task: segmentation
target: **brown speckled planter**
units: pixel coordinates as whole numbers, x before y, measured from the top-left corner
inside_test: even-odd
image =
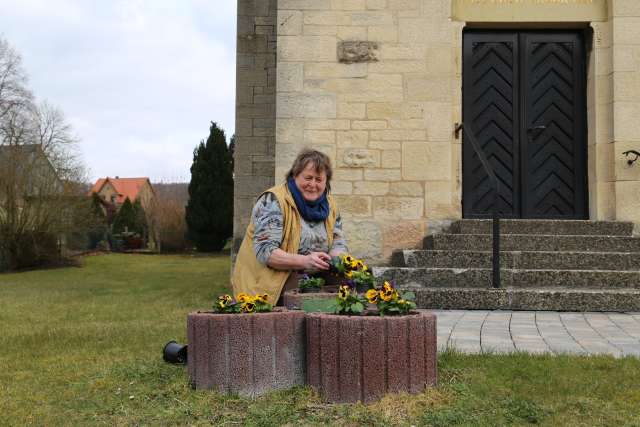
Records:
[[[290,310],[303,310],[305,306],[305,302],[317,302],[321,301],[326,302],[335,301],[337,294],[337,287],[324,287],[321,292],[311,293],[302,293],[297,290],[286,291],[283,295],[283,305]]]
[[[418,393],[437,383],[437,346],[436,315],[420,310],[414,314],[403,316],[342,316],[323,313],[307,313],[307,383],[318,390],[326,401],[334,402],[375,401],[390,392]]]
[[[197,389],[212,389],[225,393],[237,393],[244,396],[258,396],[271,390],[288,388],[305,383],[305,313],[289,311],[283,309],[269,313],[241,314],[217,314],[209,312],[199,312],[189,313],[187,321],[188,353],[188,368],[191,384]]]

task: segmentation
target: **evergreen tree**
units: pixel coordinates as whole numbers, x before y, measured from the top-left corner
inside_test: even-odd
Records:
[[[140,199],[137,199],[133,204],[134,218],[135,220],[131,230],[136,232],[142,236],[146,239],[147,235],[147,229],[148,225],[147,223],[146,214],[141,204]]]
[[[210,134],[206,141],[201,141],[194,151],[193,163],[191,167],[191,179],[188,190],[190,198],[186,207],[187,236],[190,241],[194,243],[198,251],[220,251],[233,233],[233,189],[232,158],[226,143],[226,137],[224,131],[218,127],[216,123],[212,122],[210,128]]]
[[[125,229],[130,232],[134,232],[136,227],[136,213],[132,203],[131,202],[128,197],[127,197],[122,205],[115,218],[113,224],[113,232],[117,234],[125,231]]]

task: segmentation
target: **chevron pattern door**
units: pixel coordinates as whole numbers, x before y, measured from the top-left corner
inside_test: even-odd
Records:
[[[499,209],[504,218],[587,219],[586,122],[584,44],[581,32],[485,31],[465,31],[463,38],[463,120],[472,131],[500,182]],[[488,178],[466,135],[463,141],[463,216],[469,218],[490,216],[495,198]]]

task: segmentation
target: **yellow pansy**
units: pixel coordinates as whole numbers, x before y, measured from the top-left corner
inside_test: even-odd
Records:
[[[369,302],[369,303],[376,304],[378,301],[379,294],[377,290],[373,289],[369,289],[366,293],[366,297]]]
[[[243,293],[241,293],[237,295],[237,301],[241,303],[249,302],[253,302],[253,298],[248,295],[249,294]]]
[[[352,271],[349,271],[345,272],[345,275],[347,278],[351,278],[353,276],[353,272]]]
[[[246,302],[241,305],[241,310],[244,312],[248,313],[252,313],[255,309],[255,304],[252,302]]]
[[[225,295],[227,294],[218,297],[218,305],[220,308],[224,308],[225,307],[230,303],[232,302],[232,297],[229,295]]]
[[[264,293],[266,294],[258,294],[255,296],[255,300],[259,302],[266,303],[267,303],[268,299],[268,294]]]
[[[349,296],[350,292],[350,287],[347,285],[343,285],[341,286],[340,286],[338,294],[341,299],[345,299]]]

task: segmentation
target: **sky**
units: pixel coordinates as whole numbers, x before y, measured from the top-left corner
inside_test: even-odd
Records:
[[[230,139],[235,127],[235,70],[236,0],[0,0],[0,34],[22,57],[23,65],[29,76],[29,85],[38,100],[46,100],[62,110],[80,141],[80,149],[92,182],[99,177],[150,177],[153,182],[189,182],[194,147],[209,134],[210,121],[217,122]]]

